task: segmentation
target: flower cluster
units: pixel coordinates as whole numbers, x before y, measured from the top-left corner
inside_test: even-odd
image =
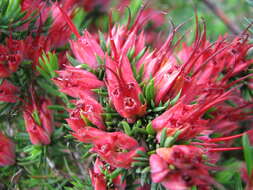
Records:
[[[19,9],[25,12],[23,19],[24,24],[18,28],[19,32],[28,30],[27,36],[14,40],[12,36],[7,37],[0,46],[0,101],[21,111],[27,135],[34,147],[43,147],[57,146],[57,137],[53,137],[54,133],[72,140],[67,146],[79,140],[81,146],[88,147],[85,156],[89,158],[87,170],[95,190],[104,190],[109,189],[122,190],[134,187],[139,190],[157,189],[186,190],[193,188],[208,190],[215,186],[222,187],[213,177],[213,173],[219,169],[216,165],[224,151],[242,150],[241,146],[234,145],[234,141],[245,134],[249,135],[249,144],[253,142],[252,128],[242,127],[239,122],[252,119],[252,102],[248,99],[243,98],[242,86],[246,84],[252,88],[252,75],[248,71],[252,66],[253,59],[248,58],[248,52],[252,47],[246,30],[237,36],[220,36],[215,42],[210,42],[207,37],[205,25],[199,24],[196,16],[196,33],[193,42],[187,44],[179,34],[181,26],[172,29],[165,41],[161,41],[154,32],[145,30],[144,26],[149,22],[154,22],[148,27],[157,28],[166,22],[164,15],[150,8],[141,8],[135,19],[129,18],[126,24],[112,24],[112,14],[109,18],[108,31],[96,33],[85,30],[80,34],[72,20],[80,8],[88,12],[96,8],[105,14],[110,1],[66,0],[49,4],[44,1],[22,0]],[[15,151],[13,142],[0,132],[0,167],[15,164]],[[252,185],[252,172],[244,175],[250,189]],[[43,151],[46,161],[55,170],[55,166]],[[39,17],[40,19],[27,22],[31,17]],[[52,18],[50,27],[46,30],[46,25]],[[30,154],[36,158],[37,150]]]
[[[149,154],[149,159],[151,170],[151,178],[154,183],[161,183],[165,187],[171,190],[185,190],[193,186],[204,190],[216,184],[207,171],[213,169],[205,163],[216,163],[218,159],[216,152],[241,149],[240,147],[230,147],[232,143],[226,143],[242,135],[228,136],[232,132],[239,128],[237,122],[248,117],[248,113],[237,107],[247,108],[251,105],[241,98],[236,86],[240,81],[251,75],[230,81],[231,79],[247,69],[253,61],[245,58],[252,45],[248,43],[247,35],[243,34],[230,41],[227,37],[220,37],[215,43],[210,43],[206,38],[205,30],[202,34],[197,33],[195,40],[191,45],[182,44],[181,50],[176,50],[180,41],[173,43],[178,27],[173,31],[162,46],[152,51],[147,49],[145,33],[140,29],[147,20],[141,11],[132,27],[128,25],[111,27],[105,39],[104,43],[96,41],[96,37],[84,30],[82,37],[70,23],[70,27],[78,39],[70,41],[72,51],[79,62],[87,65],[93,72],[89,72],[79,68],[67,67],[63,70],[58,71],[59,77],[53,79],[62,92],[79,99],[73,102],[77,108],[70,111],[70,118],[66,120],[74,133],[72,133],[79,141],[94,144],[90,151],[97,154],[99,158],[112,167],[128,168],[133,167],[136,159],[140,158],[139,151]],[[143,132],[125,135],[117,124],[110,126],[106,125],[106,110],[103,106],[105,102],[115,113],[115,120],[119,122],[128,122],[127,126],[135,128],[135,123],[142,122],[138,130]],[[228,135],[222,138],[212,139],[211,135],[217,133]],[[236,99],[237,106],[232,108],[225,102]],[[96,77],[96,73],[100,70],[104,71],[104,76],[100,78]],[[148,134],[145,124],[153,129],[153,135]],[[102,181],[100,186],[92,180],[96,189],[102,189]],[[70,19],[62,12],[65,16],[66,22],[71,23]],[[156,144],[150,145],[150,138],[154,138],[152,142]],[[226,144],[219,144],[222,140]],[[140,146],[134,138],[138,139]],[[162,148],[156,148],[158,144]]]

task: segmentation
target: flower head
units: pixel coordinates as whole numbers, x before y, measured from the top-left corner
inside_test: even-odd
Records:
[[[135,119],[138,116],[144,115],[146,111],[146,104],[141,102],[140,97],[142,95],[142,91],[134,77],[132,71],[129,61],[126,57],[122,57],[120,60],[116,61],[113,60],[107,56],[106,61],[106,84],[109,92],[109,96],[114,106],[117,111],[122,117],[126,118],[130,121]]]

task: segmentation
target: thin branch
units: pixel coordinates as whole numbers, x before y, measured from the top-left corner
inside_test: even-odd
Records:
[[[225,15],[225,13],[214,4],[216,3],[214,3],[209,0],[202,0],[202,1],[214,14],[218,16],[221,20],[228,28],[233,34],[239,34],[241,31],[239,27]]]

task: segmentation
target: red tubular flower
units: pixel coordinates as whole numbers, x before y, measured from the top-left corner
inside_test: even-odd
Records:
[[[78,39],[76,40],[70,40],[70,42],[71,48],[77,60],[90,66],[91,68],[95,69],[100,65],[98,64],[96,56],[100,56],[101,59],[104,59],[104,53],[100,46],[96,40],[89,32],[85,30],[83,36],[78,37]]]
[[[143,104],[139,98],[142,93],[141,89],[135,79],[133,75],[132,70],[130,64],[128,60],[125,56],[121,58],[118,62],[111,59],[107,55],[106,62],[106,84],[109,92],[109,96],[114,106],[117,111],[121,116],[127,118],[131,123],[138,116],[143,116],[146,112],[146,104]]]
[[[157,135],[158,140],[160,140],[160,136],[163,129],[167,128],[166,132],[168,136],[170,136],[174,135],[176,131],[181,130],[181,132],[178,138],[181,139],[181,138],[188,139],[194,137],[205,129],[206,129],[206,125],[207,121],[199,118],[201,117],[195,118],[194,119],[192,113],[195,108],[196,110],[196,106],[192,105],[185,105],[180,102],[174,106],[164,113],[153,120],[152,123],[153,128],[158,132],[158,137]]]
[[[91,90],[92,89],[99,88],[105,85],[102,81],[98,80],[96,76],[88,71],[70,66],[66,66],[64,70],[57,71],[57,72],[59,76],[58,77],[53,79],[53,80],[58,87],[60,87],[60,91],[61,91],[73,97],[78,97],[76,98],[84,97],[87,95],[91,95],[93,94]]]
[[[104,174],[100,171],[106,169],[102,161],[98,158],[97,158],[94,164],[94,168],[90,170],[89,171],[90,176],[91,178],[92,184],[95,190],[107,190],[107,185],[106,180]],[[121,175],[118,175],[117,177],[113,179],[113,185],[115,190],[124,190],[126,186],[126,183],[121,183]],[[114,169],[110,168],[110,172],[113,172],[113,170]]]
[[[51,143],[50,137],[53,131],[53,126],[52,113],[48,108],[48,106],[52,104],[51,103],[48,99],[41,99],[37,102],[35,102],[34,97],[34,95],[32,95],[32,104],[25,105],[25,108],[23,112],[23,116],[25,121],[26,129],[29,134],[30,138],[32,144],[42,144],[46,145]]]
[[[205,130],[209,129],[210,126],[207,125],[208,121],[200,118],[205,114],[207,110],[216,105],[228,99],[230,94],[230,91],[222,94],[210,94],[196,100],[196,103],[192,105],[185,104],[184,102],[187,101],[187,96],[182,97],[178,102],[178,103],[153,120],[152,123],[153,128],[158,132],[157,138],[160,140],[160,136],[163,129],[166,128],[168,136],[175,134],[176,131],[180,130],[181,132],[178,138],[181,139],[187,139],[192,138],[199,134]]]
[[[208,173],[208,167],[203,164],[204,161],[202,157],[203,153],[202,149],[193,146],[187,145],[176,145],[170,148],[160,148],[156,150],[156,154],[151,155],[150,159],[151,173],[152,181],[156,183],[162,183],[164,187],[173,190],[186,190],[190,187],[195,185],[199,189],[204,190],[208,189],[209,184],[212,180]]]
[[[9,38],[6,42],[6,46],[2,45],[0,45],[0,77],[2,78],[10,76],[12,73],[17,71],[18,67],[20,64],[23,57],[22,58],[22,53],[24,46],[23,42],[20,40],[14,40],[11,38]]]
[[[44,36],[37,35],[36,37],[30,36],[29,36],[25,39],[24,40],[25,48],[23,53],[24,57],[25,58],[31,60],[33,63],[33,67],[35,68],[38,62],[40,56],[42,55],[43,51],[46,52],[50,51],[51,47],[51,41],[49,40]]]
[[[17,101],[17,98],[16,93],[18,92],[18,88],[8,81],[7,80],[3,80],[0,85],[0,101],[4,102],[8,102],[13,103]]]
[[[50,41],[53,47],[59,47],[65,45],[70,37],[71,33],[71,31],[64,20],[61,16],[60,10],[58,8],[54,3],[51,8],[52,12],[53,20],[54,18],[52,25],[49,30],[48,33],[48,38]],[[73,11],[69,11],[70,13]]]
[[[87,126],[84,127],[79,121],[80,120],[68,120],[67,119],[68,123],[74,132],[74,133],[71,134],[80,141],[86,143],[93,143],[100,140],[101,139],[106,137],[107,133],[103,131],[102,130]]]
[[[68,122],[72,129],[75,131],[77,130],[76,124],[73,123],[78,123],[78,129],[82,128],[87,125],[89,124],[87,123],[86,123],[85,119],[89,120],[92,124],[101,129],[105,129],[105,124],[104,126],[102,115],[103,109],[102,107],[95,99],[88,96],[84,97],[82,99],[75,102],[76,107],[75,109],[70,111],[70,119],[67,119]]]
[[[68,120],[70,127],[75,131],[72,135],[82,142],[87,143],[91,143],[94,145],[92,151],[97,153],[100,157],[102,159],[109,164],[114,167],[127,168],[131,167],[131,163],[133,162],[133,158],[139,155],[135,152],[139,150],[144,151],[145,149],[139,146],[137,141],[133,138],[121,132],[107,132],[94,128],[87,126],[83,127],[78,121],[74,120]]]
[[[94,146],[91,151],[98,153],[101,158],[112,166],[116,168],[118,167],[123,168],[130,168],[133,161],[133,158],[138,156],[139,155],[135,152],[138,150],[144,151],[144,147],[139,147],[138,142],[133,138],[121,132],[113,132],[111,133],[105,132],[103,133],[105,134],[95,141],[94,142]]]
[[[4,166],[13,165],[15,162],[15,147],[12,141],[6,137],[0,132],[0,166]]]
[[[100,56],[100,58],[104,59],[104,53],[98,42],[96,40],[89,32],[85,30],[83,36],[81,36],[78,32],[77,28],[74,25],[69,17],[63,9],[58,6],[66,22],[69,26],[73,33],[76,35],[77,39],[78,40],[70,40],[71,49],[78,60],[79,61],[88,65],[93,69],[96,69],[99,65],[98,61],[97,63],[97,57],[95,56]]]
[[[89,170],[90,177],[92,182],[92,184],[95,190],[107,190],[106,182],[105,177],[101,171],[103,168],[104,170],[104,164],[97,158],[94,164],[94,168]]]

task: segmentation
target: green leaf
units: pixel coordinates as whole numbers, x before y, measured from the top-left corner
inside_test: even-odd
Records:
[[[245,160],[248,173],[249,176],[251,176],[253,168],[253,148],[250,144],[249,142],[248,135],[244,134],[246,135],[243,135],[242,140],[243,149],[244,157]]]
[[[238,190],[243,190],[242,181],[239,173],[236,173],[234,177],[235,179],[235,189]]]
[[[178,100],[179,100],[181,93],[182,90],[180,90],[178,94],[170,101],[170,105],[175,105]]]
[[[181,133],[181,131],[180,130],[176,131],[176,132],[173,136],[167,137],[164,143],[164,147],[169,147],[173,145],[177,139],[178,137]]]
[[[58,63],[58,59],[56,55],[50,52],[47,53],[47,55],[44,51],[42,55],[39,59],[39,64],[36,68],[44,78],[49,79],[53,78],[57,75],[55,71],[59,69]]]
[[[142,4],[142,0],[135,0],[131,1],[129,6],[129,10],[131,10],[131,14],[132,18],[131,23],[133,23],[135,19],[136,15],[137,14],[139,9],[141,8]]]
[[[131,62],[131,61],[133,58],[133,56],[135,52],[135,48],[134,47],[130,49],[129,49],[127,53],[127,56],[130,62]]]
[[[96,59],[99,65],[104,65],[105,64],[105,60],[101,60],[103,59],[98,55],[96,55]]]
[[[82,63],[81,63],[77,60],[71,56],[67,53],[66,56],[69,62],[70,61],[73,65],[74,66],[82,65]]]
[[[166,134],[167,132],[167,128],[163,128],[160,139],[160,147],[164,147],[164,145],[166,140],[167,134]]]
[[[145,96],[148,103],[152,102],[150,101],[154,99],[155,93],[154,83],[154,79],[152,78],[149,82],[145,88]]]
[[[143,157],[148,157],[148,155],[144,152],[140,150],[137,150],[136,153]]]
[[[104,37],[103,33],[99,31],[99,36],[100,44],[101,46],[103,51],[106,52],[107,50],[106,42]]]
[[[134,59],[135,62],[139,61],[141,58],[145,53],[147,48],[145,46],[138,54]]]
[[[148,134],[153,135],[156,133],[152,126],[152,122],[151,122],[146,126],[146,130]]]
[[[123,127],[124,131],[127,135],[131,136],[132,133],[131,129],[129,125],[126,121],[122,121],[121,124]]]
[[[54,96],[57,96],[62,97],[62,94],[57,90],[55,86],[53,86],[44,80],[45,81],[41,80],[37,80],[37,82],[42,89],[43,89],[48,93]]]
[[[124,169],[122,168],[118,168],[116,169],[110,174],[110,178],[113,179],[117,177],[118,175],[122,173],[123,170],[124,172]]]

